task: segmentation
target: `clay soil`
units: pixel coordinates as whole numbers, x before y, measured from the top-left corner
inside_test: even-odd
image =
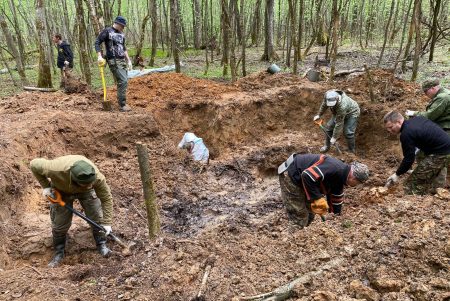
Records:
[[[299,277],[318,272],[295,287],[291,300],[450,300],[450,205],[447,193],[427,197],[405,196],[400,185],[384,194],[374,192],[396,168],[402,156],[397,137],[389,137],[382,127],[382,116],[390,109],[423,109],[427,101],[416,85],[402,81],[383,70],[373,70],[375,101],[370,102],[365,75],[355,75],[333,83],[313,83],[294,75],[255,73],[231,85],[196,79],[178,74],[155,74],[130,81],[128,95],[132,113],[119,113],[113,100],[113,112],[101,111],[101,93],[23,93],[0,100],[0,145],[2,161],[0,174],[0,300],[235,300],[271,291]],[[307,229],[299,229],[288,220],[281,202],[276,167],[293,152],[316,153],[322,144],[323,134],[312,122],[325,90],[339,87],[360,103],[362,112],[357,137],[358,156],[344,155],[340,157],[347,162],[357,159],[369,165],[372,176],[365,187],[347,188],[343,216],[328,216],[326,223],[317,218]],[[51,158],[66,154],[82,154],[94,161],[106,176],[114,197],[114,232],[124,240],[134,244],[131,257],[122,255],[120,247],[113,242],[109,243],[114,252],[110,258],[101,258],[96,252],[88,225],[74,217],[64,263],[57,269],[46,268],[52,254],[48,204],[41,196],[41,189],[29,170],[29,161],[37,156]],[[161,234],[154,240],[148,240],[146,216],[135,145],[138,141],[147,144],[161,220]],[[211,152],[210,164],[202,171],[176,146],[185,131],[192,131],[204,139]],[[211,268],[202,296],[196,299],[207,265]],[[108,92],[112,101],[116,92],[113,88]],[[325,270],[322,266],[338,262]]]

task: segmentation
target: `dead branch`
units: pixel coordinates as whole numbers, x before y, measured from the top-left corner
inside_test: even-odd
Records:
[[[24,86],[23,89],[29,91],[33,91],[50,92],[55,92],[58,90],[54,88],[41,88],[28,86]]]
[[[197,295],[197,298],[200,298],[206,287],[206,283],[210,272],[211,270],[211,265],[208,265],[205,269],[205,271],[202,280],[201,285],[199,291]]]

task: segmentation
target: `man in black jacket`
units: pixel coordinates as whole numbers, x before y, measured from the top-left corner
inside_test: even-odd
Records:
[[[406,194],[416,194],[423,195],[429,193],[435,193],[437,187],[445,187],[445,180],[443,183],[438,176],[442,169],[447,166],[450,155],[450,137],[443,129],[429,119],[419,116],[406,120],[399,112],[391,111],[384,116],[384,124],[385,128],[389,133],[394,134],[400,133],[400,139],[404,158],[401,163],[396,172],[389,177],[385,186],[390,186],[398,181],[399,176],[406,173],[412,166],[415,160],[415,154],[416,148],[420,149],[425,155],[405,182],[404,189]]]
[[[126,103],[126,97],[128,82],[128,71],[132,71],[132,63],[127,51],[125,36],[123,32],[126,25],[126,19],[121,16],[117,16],[112,26],[104,29],[98,36],[95,42],[95,49],[97,53],[99,66],[104,66],[107,62],[117,85],[117,97],[119,106],[121,112],[126,112],[132,110]],[[105,43],[106,53],[106,60],[102,57],[101,43]]]
[[[310,154],[292,154],[286,161],[279,166],[278,171],[282,198],[289,216],[296,224],[302,227],[308,226],[314,218],[314,214],[318,214],[323,217],[328,211],[337,214],[341,213],[344,196],[344,186],[355,186],[366,181],[369,176],[369,170],[366,165],[358,162],[354,162],[349,165],[335,158],[324,155]]]
[[[59,34],[55,34],[52,39],[55,44],[57,48],[58,53],[57,60],[57,66],[61,72],[61,79],[60,88],[63,88],[65,85],[65,79],[70,77],[70,73],[73,66],[73,53],[70,46],[66,41],[62,40],[62,36]]]

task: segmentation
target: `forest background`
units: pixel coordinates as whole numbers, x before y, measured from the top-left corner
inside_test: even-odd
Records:
[[[60,33],[71,45],[75,55],[75,65],[74,72],[95,89],[101,87],[94,46],[95,37],[106,26],[110,26],[117,15],[123,15],[128,21],[125,31],[128,50],[136,66],[138,55],[144,58],[145,68],[161,67],[174,64],[177,72],[182,72],[191,76],[233,81],[252,72],[263,70],[272,63],[276,63],[286,72],[301,74],[314,65],[329,65],[328,75],[331,80],[337,70],[366,67],[371,68],[379,67],[386,68],[400,76],[413,81],[434,77],[440,78],[444,85],[450,84],[450,0],[215,0],[0,0],[0,60],[3,67],[0,71],[0,95],[8,95],[20,91],[23,86],[53,87],[59,80],[59,74],[56,64],[56,49],[51,41],[53,34]],[[107,72],[107,84],[113,84],[112,76]]]

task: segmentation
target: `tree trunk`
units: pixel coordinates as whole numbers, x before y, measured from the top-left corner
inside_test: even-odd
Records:
[[[103,19],[102,17],[97,15],[96,9],[95,7],[94,0],[85,0],[85,2],[88,8],[91,21],[92,22],[95,35],[96,36],[98,36],[104,26],[104,24],[102,24]]]
[[[157,51],[157,44],[158,46],[157,37],[158,25],[157,4],[156,0],[150,0],[151,10],[151,26],[152,24],[151,33],[151,55],[149,65],[153,67]]]
[[[19,24],[16,11],[16,8],[12,0],[9,1],[10,8],[13,18],[14,29],[16,34],[17,40],[18,51],[22,65],[25,65],[25,48],[22,33]]]
[[[8,72],[13,83],[15,87],[19,87],[20,86],[17,82],[14,77],[11,69],[9,65],[8,64],[7,60],[4,56],[2,48],[0,46],[0,57],[4,64]]]
[[[416,8],[417,0],[412,0],[410,1],[414,1],[414,5],[411,19],[407,41],[404,52],[404,58],[402,62],[401,68],[403,73],[406,72],[406,62],[409,56],[410,49],[412,42],[414,31],[415,29],[414,24],[414,20],[416,12],[417,6]]]
[[[273,39],[274,27],[274,0],[266,0],[265,19],[265,34],[264,53],[261,58],[262,61],[272,61],[280,59],[274,49]]]
[[[334,80],[334,72],[335,74],[337,56],[338,42],[339,21],[340,21],[337,0],[333,0],[332,7],[332,13],[333,19],[332,40],[333,38],[332,44],[331,59],[331,63],[330,78]]]
[[[389,17],[386,26],[385,26],[383,46],[382,47],[379,59],[377,65],[377,67],[379,67],[382,61],[385,49],[386,44],[388,39],[390,25],[392,18],[395,6],[395,0],[392,0],[391,3],[391,7]]]
[[[169,27],[169,22],[168,9],[170,8],[166,8],[165,3],[166,2],[165,0],[161,0],[162,8],[164,16],[165,26],[165,36],[166,44],[168,47],[168,49],[170,44],[170,50],[167,51],[167,57],[171,56],[172,46],[172,38],[171,40],[170,33],[171,27]]]
[[[297,74],[298,70],[297,71],[298,65],[298,58],[297,31],[296,33],[297,26],[297,22],[296,15],[297,17],[296,1],[292,0],[288,0],[288,6],[289,6],[288,10],[290,18],[290,27],[291,45],[292,45],[294,49],[293,70],[293,74]],[[290,50],[288,54],[290,58]],[[289,63],[289,58],[287,60]]]
[[[241,10],[240,17],[240,25],[242,32],[242,40],[241,45],[242,49],[241,51],[242,71],[242,76],[246,77],[245,76],[247,75],[246,66],[246,34],[244,18],[244,0],[240,0],[240,12]]]
[[[52,88],[52,82],[50,66],[50,59],[49,55],[50,51],[50,45],[47,36],[46,16],[45,11],[45,7],[44,0],[36,0],[36,27],[38,35],[39,45],[39,67],[38,80],[37,87],[42,88]]]
[[[261,25],[261,6],[262,0],[257,0],[255,5],[255,9],[254,9],[252,26],[251,35],[251,44],[256,47],[259,43],[260,38],[259,37]]]
[[[411,81],[415,81],[417,79],[420,57],[422,50],[420,31],[421,21],[421,4],[422,6],[421,0],[415,0],[415,9],[413,17],[414,26],[415,30],[415,49],[413,61],[413,67],[412,72]]]
[[[399,59],[403,50],[403,46],[405,37],[406,30],[408,23],[409,14],[411,9],[413,0],[409,0],[409,3],[407,12],[405,14],[403,22],[403,27],[402,31],[401,40],[398,53],[396,59],[395,58],[395,62],[392,73],[394,74],[399,62]]]
[[[223,51],[222,58],[223,72],[222,74],[224,77],[228,75],[228,68],[230,61],[230,38],[231,30],[229,25],[228,24],[229,20],[228,5],[227,0],[221,0],[221,7],[222,11],[221,16],[222,31],[223,45]]]
[[[178,10],[178,1],[176,0],[170,0],[170,4],[171,36],[171,44],[172,50],[175,66],[176,72],[179,73],[181,72],[181,68],[179,54],[179,40],[178,19],[179,15]]]
[[[83,78],[89,86],[92,83],[91,76],[90,64],[89,59],[89,53],[90,53],[87,49],[88,45],[86,43],[86,28],[84,16],[84,11],[83,4],[82,0],[76,0],[75,3],[77,16],[78,18],[77,22],[78,26],[78,39],[79,49],[80,63],[80,67],[82,71]]]
[[[199,0],[193,0],[193,6],[194,14],[193,23],[194,43],[194,48],[196,49],[200,49],[201,43],[201,31],[202,33],[201,24],[201,16]]]
[[[10,33],[10,31],[7,24],[4,13],[2,10],[0,13],[0,26],[2,30],[2,32],[6,40],[6,43],[10,52],[12,55],[16,63],[18,72],[20,76],[21,80],[23,86],[26,86],[28,83],[25,72],[24,63],[21,58],[21,56],[17,48],[13,38]]]
[[[298,61],[302,61],[303,59],[301,53],[301,49],[303,37],[304,23],[304,11],[305,9],[304,0],[300,0],[300,6],[298,30],[298,34],[297,45],[298,51],[297,49],[298,57],[296,58]]]
[[[141,26],[139,40],[136,46],[136,53],[134,57],[134,65],[136,66],[138,64],[139,58],[141,55],[142,50],[145,36],[145,30],[147,23],[150,18],[150,11],[148,11],[146,16],[143,18]]]
[[[359,11],[360,15],[359,22],[359,40],[360,46],[363,50],[365,48],[363,42],[363,28],[365,13],[365,0],[362,0],[361,5],[361,7]]]
[[[436,0],[436,3],[433,9],[433,21],[431,29],[431,34],[432,38],[431,39],[430,52],[428,62],[432,62],[434,57],[434,51],[437,39],[438,33],[438,20],[441,3],[441,0]]]

